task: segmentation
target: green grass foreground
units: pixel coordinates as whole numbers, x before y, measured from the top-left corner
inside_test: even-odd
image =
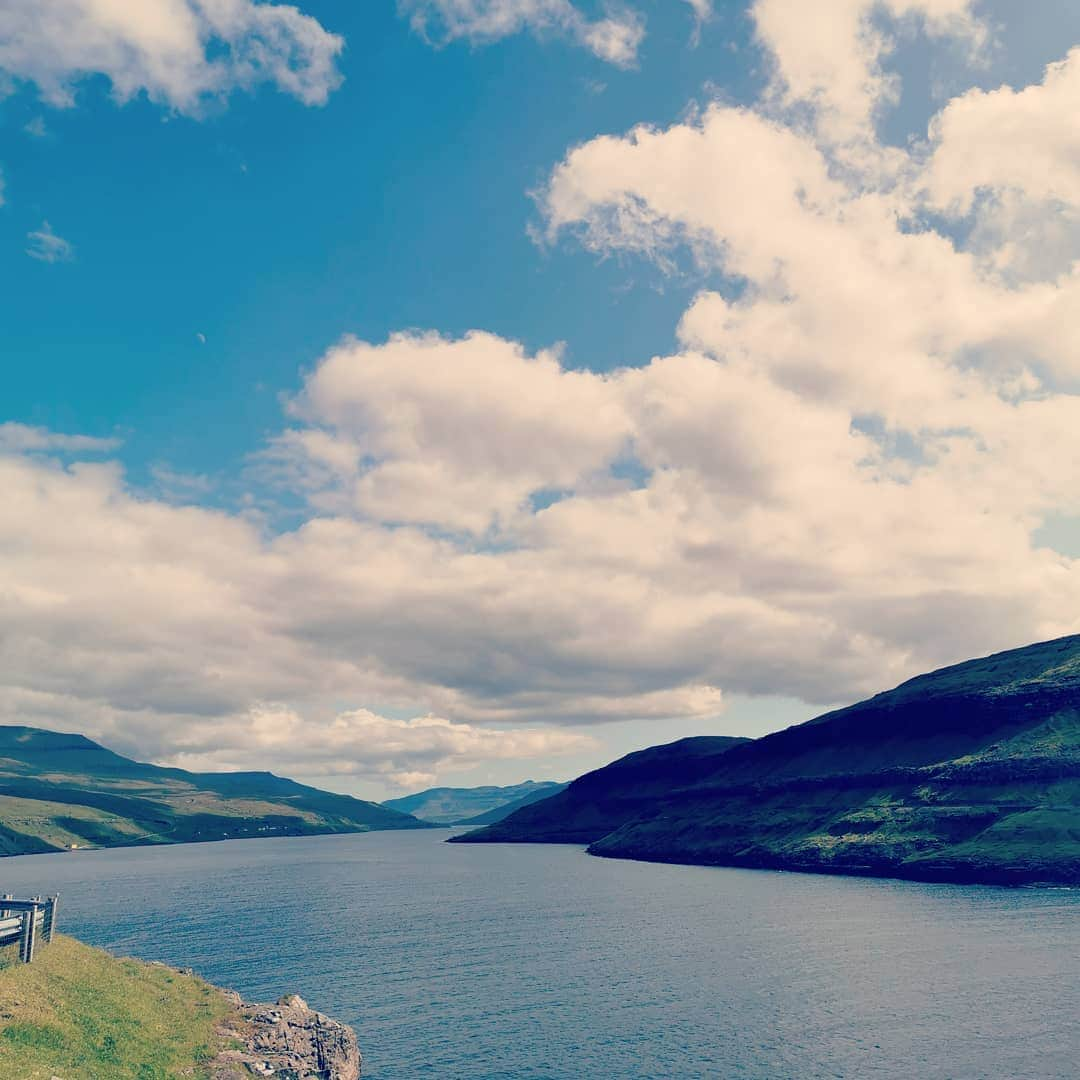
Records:
[[[51,944],[41,946],[32,965],[19,964],[13,948],[0,950],[0,1080],[162,1080],[181,1076],[197,1078],[208,1076],[207,1064],[220,1049],[216,1028],[235,1008],[222,992],[199,978],[162,966],[127,958],[118,958],[59,934]]]

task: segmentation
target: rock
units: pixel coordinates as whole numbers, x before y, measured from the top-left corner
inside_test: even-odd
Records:
[[[314,1010],[297,994],[281,998],[276,1005],[238,1003],[238,1013],[220,1033],[223,1037],[237,1039],[245,1044],[242,1049],[223,1051],[214,1063],[211,1075],[216,1080],[242,1080],[246,1077],[259,1076],[272,1080],[360,1080],[362,1061],[355,1034],[350,1027]]]

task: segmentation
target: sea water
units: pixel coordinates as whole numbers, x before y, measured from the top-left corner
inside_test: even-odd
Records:
[[[659,865],[592,858],[573,845],[446,845],[447,830],[434,830],[109,850],[5,859],[0,864],[0,893],[61,893],[60,929],[113,951],[188,967],[254,1001],[294,992],[357,1030],[370,1080],[441,1078],[858,1078],[1076,1078],[1080,1072],[1080,891],[950,886],[772,872]]]

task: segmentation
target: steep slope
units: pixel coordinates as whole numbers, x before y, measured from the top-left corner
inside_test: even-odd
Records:
[[[726,737],[690,737],[668,744],[632,753],[605,767],[578,778],[560,793],[522,808],[490,827],[453,838],[455,842],[507,841],[590,843],[649,810],[672,789],[714,773],[721,755],[749,740]]]
[[[1015,883],[1039,881],[1080,882],[1080,636],[1072,636],[975,660],[921,676],[865,701],[727,751],[704,772],[695,761],[685,770],[673,762],[666,787],[653,788],[647,804],[600,836],[549,800],[530,809],[544,821],[528,821],[529,809],[461,840],[544,839],[586,840],[593,854],[653,860],[899,876],[918,879]]]
[[[470,788],[440,787],[385,801],[382,805],[399,812],[411,814],[424,821],[444,825],[468,823],[467,819],[506,807],[510,804],[531,796],[542,798],[560,789],[566,785],[551,781],[527,781],[520,784],[508,786],[485,786]]]
[[[269,773],[194,773],[131,761],[79,735],[57,733],[26,727],[0,727],[0,854],[23,854],[77,847],[184,842],[273,835],[292,835],[427,827],[414,818],[373,803],[316,789]]]
[[[359,1080],[362,1062],[353,1030],[315,1011],[293,994],[272,1005],[246,1004],[234,993],[209,984],[191,972],[113,955],[58,933],[50,943],[40,943],[32,964],[17,963],[14,946],[0,950],[0,1080],[58,1080],[58,1076],[88,1080],[162,1080],[179,1077],[231,1080],[257,1075],[290,1076],[319,1077],[328,1080]]]

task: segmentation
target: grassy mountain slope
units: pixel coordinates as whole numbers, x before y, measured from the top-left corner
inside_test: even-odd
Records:
[[[591,843],[627,822],[647,812],[672,789],[691,781],[694,776],[710,776],[722,755],[748,740],[728,737],[694,737],[632,753],[605,767],[578,778],[559,793],[518,810],[490,827],[453,838],[460,842],[504,841]]]
[[[517,785],[464,788],[439,787],[386,801],[381,805],[400,812],[411,814],[422,820],[443,825],[466,823],[477,816],[501,809],[530,796],[540,798],[559,790],[566,785],[550,781],[527,781]]]
[[[292,835],[425,827],[414,818],[373,803],[316,789],[269,773],[194,773],[136,762],[123,757],[79,735],[57,733],[26,727],[0,727],[0,854],[23,854],[77,847],[185,842],[272,835]]]
[[[207,1065],[220,1047],[219,1024],[237,1009],[221,991],[198,978],[161,966],[115,957],[58,934],[51,944],[40,946],[32,964],[17,964],[11,947],[0,958],[0,1080],[50,1080],[59,1076],[92,1080],[165,1080],[176,1076],[208,1077]]]
[[[666,780],[651,787],[647,804],[617,823],[611,817],[582,823],[579,808],[548,800],[462,840],[571,840],[588,842],[593,854],[651,860],[886,875],[920,879],[1018,883],[1036,881],[1080,882],[1080,635],[975,660],[913,679],[891,691],[725,752],[710,765],[669,757]]]

